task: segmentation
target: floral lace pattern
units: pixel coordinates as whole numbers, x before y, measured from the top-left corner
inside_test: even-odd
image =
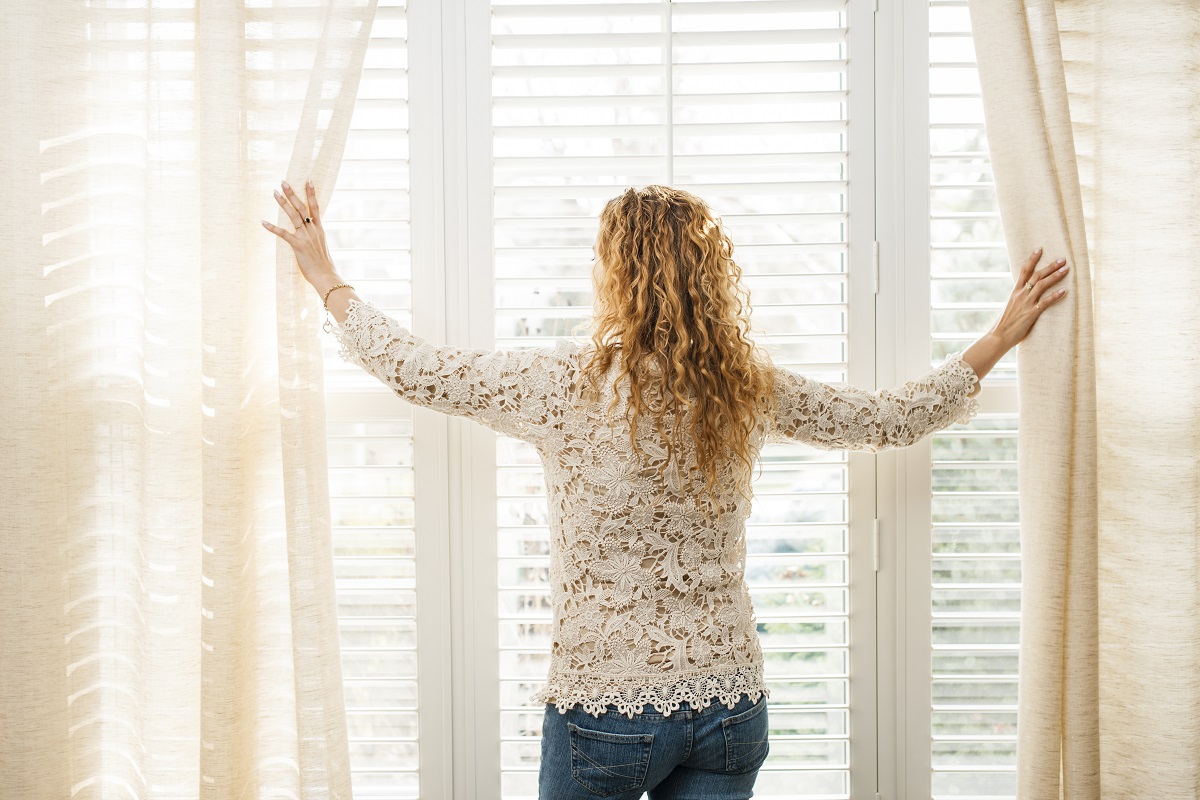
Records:
[[[561,341],[551,348],[494,351],[432,346],[369,303],[352,299],[346,320],[335,329],[340,357],[363,367],[401,397],[421,406],[471,418],[498,432],[533,443],[542,459],[549,499],[551,540],[550,577],[554,624],[548,681],[531,700],[555,705],[561,714],[576,704],[595,716],[611,705],[630,717],[649,706],[667,716],[684,702],[703,709],[716,700],[732,708],[744,694],[755,700],[767,694],[754,610],[745,580],[745,523],[751,504],[735,492],[719,499],[688,495],[674,466],[658,473],[668,454],[653,425],[639,425],[639,444],[647,458],[635,459],[620,397],[611,416],[606,412],[614,391],[611,380],[596,403],[575,400],[583,346]],[[898,389],[875,392],[826,384],[780,368],[776,374],[776,418],[759,421],[755,443],[794,439],[822,449],[880,450],[908,445],[955,422],[966,422],[978,412],[978,401],[968,396],[979,378],[956,352],[938,368]],[[728,463],[721,477],[722,486],[749,486],[751,471]],[[695,464],[685,442],[678,456],[682,465]]]

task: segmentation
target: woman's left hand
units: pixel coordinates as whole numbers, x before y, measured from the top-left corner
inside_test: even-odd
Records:
[[[266,229],[280,237],[292,247],[301,272],[307,281],[315,286],[323,279],[337,273],[328,251],[313,182],[309,180],[306,187],[307,204],[300,199],[286,181],[282,182],[282,195],[278,189],[274,194],[276,200],[285,211],[296,228],[294,232],[285,230],[263,220],[262,224]],[[312,222],[305,222],[307,216]]]

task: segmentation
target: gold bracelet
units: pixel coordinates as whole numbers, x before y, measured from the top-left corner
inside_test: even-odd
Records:
[[[325,293],[323,299],[323,304],[326,311],[326,319],[321,328],[327,333],[331,333],[333,330],[330,314],[327,303],[328,296],[334,289],[344,287],[353,289],[354,287],[346,283],[338,283],[328,289]]]
[[[354,289],[354,287],[347,283],[338,283],[328,289],[325,294],[323,300],[323,304],[326,311],[328,312],[327,299],[329,295],[334,289],[344,287]]]

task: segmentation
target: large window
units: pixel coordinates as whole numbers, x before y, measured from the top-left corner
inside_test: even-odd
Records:
[[[889,333],[879,329],[879,307],[896,304],[904,286],[877,278],[877,216],[898,193],[877,176],[876,153],[891,154],[877,130],[876,110],[893,102],[875,89],[880,38],[893,35],[869,0],[648,0],[622,3],[381,0],[345,158],[326,218],[338,270],[365,296],[430,340],[466,346],[523,347],[587,332],[592,241],[602,203],[628,186],[668,182],[708,199],[731,231],[754,305],[754,332],[782,365],[826,381],[875,388]],[[1008,360],[990,376],[984,415],[923,442],[907,460],[794,445],[766,451],[747,539],[747,567],[771,689],[772,750],[755,790],[760,797],[1003,796],[1011,791],[1019,573],[1015,496],[1015,410],[989,398],[996,378],[1014,377]],[[339,609],[356,798],[534,798],[542,711],[527,702],[546,674],[550,645],[547,508],[540,465],[531,447],[409,405],[339,358],[327,341],[327,388]],[[929,115],[928,137],[911,152],[928,161],[929,214],[904,228],[904,236],[929,242],[929,266],[915,265],[926,299],[899,312],[924,324],[921,359],[935,363],[980,335],[1000,308],[1007,268],[990,182],[964,3],[916,0],[931,23],[929,86],[895,93],[906,114]],[[875,557],[876,510],[894,502],[910,510],[905,541],[923,568],[896,579],[897,563]],[[915,642],[928,657],[894,694],[885,689],[895,667]],[[930,744],[915,756],[899,731],[914,723]],[[886,647],[897,602],[909,598],[897,645]],[[903,777],[879,767],[907,746],[910,769]],[[887,497],[902,469],[924,471]],[[919,375],[912,360],[898,382]]]

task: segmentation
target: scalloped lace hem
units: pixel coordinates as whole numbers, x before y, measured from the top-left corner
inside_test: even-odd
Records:
[[[590,674],[552,673],[544,687],[530,698],[533,702],[554,704],[560,714],[577,705],[596,718],[611,705],[630,718],[639,713],[648,705],[667,717],[686,701],[693,709],[705,709],[717,700],[732,710],[744,694],[753,701],[770,694],[765,684],[761,665],[741,665],[686,673],[624,676]]]
[[[962,399],[962,409],[953,422],[967,424],[980,412],[980,404],[977,398],[969,396],[979,382],[979,377],[972,366],[962,359],[963,350],[949,354],[945,359],[944,366],[949,366],[953,375],[966,384]]]

